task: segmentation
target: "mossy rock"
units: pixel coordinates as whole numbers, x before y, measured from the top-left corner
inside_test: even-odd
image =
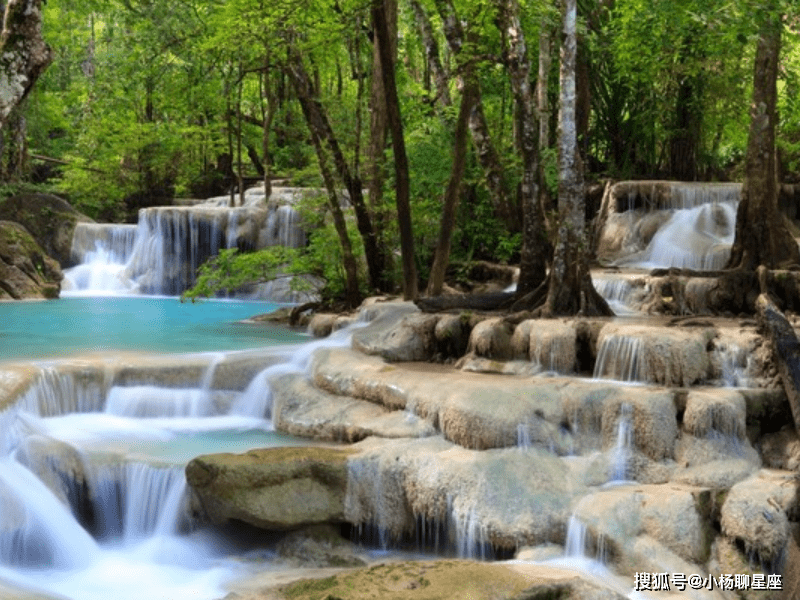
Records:
[[[94,222],[90,218],[76,210],[65,200],[55,195],[43,193],[25,193],[0,201],[0,219],[16,222],[24,226],[47,255],[59,262],[62,267],[75,266],[70,257],[73,234],[77,222]]]
[[[8,221],[0,221],[0,299],[57,298],[63,276],[58,263],[47,255],[26,229],[20,224]]]
[[[269,530],[282,531],[315,524],[344,522],[344,502],[348,476],[347,461],[350,451],[319,447],[285,447],[254,450],[243,454],[222,453],[197,457],[186,466],[186,478],[193,491],[193,509],[196,514],[217,523],[236,520]]]

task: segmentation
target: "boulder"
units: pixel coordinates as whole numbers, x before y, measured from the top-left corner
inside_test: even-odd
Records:
[[[273,378],[270,382],[273,403],[272,416],[275,429],[289,434],[313,438],[318,440],[356,442],[373,435],[383,437],[424,437],[436,433],[432,425],[410,413],[398,410],[391,410],[376,404],[343,396],[337,396],[315,388],[304,375],[294,374]]]
[[[438,321],[438,316],[422,314],[411,303],[388,303],[376,311],[378,316],[365,327],[355,331],[352,340],[353,348],[367,355],[376,355],[393,362],[412,361],[426,361],[431,359],[436,349],[434,329]],[[374,305],[373,312],[380,305]]]
[[[469,319],[464,315],[443,314],[439,319],[434,329],[434,334],[438,352],[443,359],[458,358],[462,356],[466,351],[468,345],[470,333],[470,326]]]
[[[740,441],[744,439],[746,430],[746,403],[744,397],[735,390],[723,389],[692,390],[687,394],[686,406],[683,417],[683,427],[684,431],[697,437],[726,436]]]
[[[341,537],[336,529],[330,525],[318,525],[290,532],[278,542],[276,550],[279,557],[290,564],[305,568],[342,567],[358,567],[367,565],[359,555],[358,548],[351,542]]]
[[[453,549],[463,556],[478,556],[487,545],[508,549],[562,539],[571,498],[583,488],[572,480],[570,470],[563,461],[549,452],[535,448],[523,451],[517,449],[478,451],[461,448],[437,436],[420,440],[384,440],[370,438],[356,445],[359,453],[351,458],[346,507],[347,520],[352,523],[376,526],[392,537],[410,534],[419,526],[432,537],[444,529]],[[424,543],[433,544],[434,539],[424,539]]]
[[[513,331],[513,326],[501,318],[490,318],[476,324],[470,334],[467,352],[477,356],[497,360],[510,360],[513,356],[511,338]]]
[[[9,221],[0,221],[0,299],[57,298],[60,291],[60,283],[63,277],[58,263],[47,255],[22,225]]]
[[[763,436],[760,440],[760,446],[763,462],[765,467],[773,469],[780,469],[798,472],[800,469],[800,437],[792,427],[788,426],[777,432]]]
[[[800,343],[793,328],[784,315],[766,294],[761,294],[756,301],[758,313],[759,324],[770,342],[783,386],[791,408],[792,415],[796,429],[800,429]]]
[[[639,485],[632,489],[628,486],[600,489],[582,498],[575,508],[574,516],[585,525],[597,545],[600,539],[604,540],[606,551],[624,572],[642,566],[641,562],[636,559],[635,540],[641,536],[648,537],[673,554],[690,563],[703,564],[708,558],[713,535],[710,522],[710,491],[681,485],[668,484],[664,485]]]
[[[594,373],[596,377],[661,384],[667,386],[689,386],[710,379],[712,365],[707,349],[716,332],[711,328],[692,329],[610,323],[600,331],[598,342],[598,354]]]
[[[20,223],[30,234],[47,255],[54,259],[63,267],[75,266],[71,258],[72,239],[75,227],[78,222],[92,222],[92,220],[75,209],[66,201],[54,195],[43,193],[26,193],[3,200],[0,204],[0,219]]]
[[[797,502],[798,484],[795,474],[791,472],[764,469],[733,486],[728,493],[722,506],[720,523],[723,534],[743,543],[748,552],[754,552],[764,561],[773,563],[781,557],[789,537],[789,516],[796,520],[798,509]]]
[[[192,492],[192,509],[196,516],[218,523],[236,520],[269,530],[286,530],[311,525],[345,521],[344,502],[348,479],[347,462],[350,452],[346,450],[317,447],[284,447],[255,450],[242,454],[225,453],[199,456],[186,466],[186,478]]]

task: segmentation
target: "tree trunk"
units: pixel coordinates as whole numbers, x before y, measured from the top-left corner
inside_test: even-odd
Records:
[[[447,74],[442,65],[440,58],[438,44],[433,34],[433,29],[428,15],[418,0],[410,0],[411,7],[414,13],[416,22],[420,37],[424,46],[428,65],[431,72],[436,90],[436,98],[442,106],[450,106],[452,103],[449,91],[448,80]]]
[[[386,107],[383,84],[380,51],[373,36],[372,69],[370,100],[370,138],[367,148],[367,169],[370,180],[369,191],[369,206],[372,211],[376,243],[375,247],[376,253],[369,267],[371,288],[383,291],[394,292],[394,282],[391,276],[393,270],[391,253],[387,253],[385,235],[386,225],[390,219],[390,214],[383,201],[383,187],[385,178],[386,158],[385,150],[388,136]],[[391,46],[392,65],[396,63],[397,46],[396,42],[397,22],[396,2],[389,6],[387,18]]]
[[[455,224],[456,209],[461,192],[461,186],[466,164],[468,128],[468,120],[475,98],[475,91],[470,87],[465,87],[462,95],[460,107],[456,125],[451,173],[445,193],[438,241],[430,274],[427,290],[428,296],[436,296],[441,294],[450,253],[452,234]]]
[[[264,71],[262,75],[262,116],[263,126],[262,141],[263,163],[263,179],[265,191],[265,201],[269,201],[272,192],[271,177],[270,136],[272,122],[275,114],[276,106],[276,99],[270,77],[270,60],[271,52],[268,43],[265,43]]]
[[[316,89],[312,83],[305,69],[302,57],[295,48],[290,48],[288,52],[287,73],[291,79],[310,131],[314,132],[329,148],[338,174],[348,191],[356,217],[356,223],[363,241],[370,279],[370,286],[374,287],[372,280],[373,272],[380,276],[381,266],[373,263],[378,255],[377,242],[371,218],[364,202],[361,178],[353,176],[328,119],[327,114],[317,95]]]
[[[523,172],[520,198],[523,214],[523,238],[517,296],[522,297],[539,287],[546,278],[549,253],[543,210],[538,198],[538,135],[533,93],[530,84],[531,64],[520,20],[520,8],[517,0],[501,0],[499,4],[500,24],[507,40],[506,60],[515,105],[516,139],[517,147],[522,159]]]
[[[52,54],[50,47],[43,41],[41,32],[42,22],[41,0],[9,0],[6,6],[2,32],[0,36],[0,129],[4,126],[11,112],[27,95],[38,78],[51,62]]]
[[[336,184],[327,162],[327,157],[319,137],[312,131],[311,136],[314,145],[327,194],[334,225],[342,250],[342,262],[345,273],[345,299],[347,304],[353,308],[359,305],[361,301],[357,272],[357,263],[352,249],[352,245],[347,231],[346,222],[336,190]]]
[[[460,56],[465,41],[463,28],[451,0],[434,0],[442,21],[444,32],[452,55],[456,57],[462,70],[460,88],[464,88],[468,85],[473,85],[477,93],[475,104],[469,119],[469,125],[478,160],[484,173],[495,216],[511,231],[519,231],[520,225],[517,213],[512,207],[503,174],[504,170],[491,138],[483,109],[479,80],[469,57]]]
[[[727,267],[754,271],[760,264],[772,268],[788,264],[800,264],[800,253],[796,242],[789,232],[777,205],[778,194],[775,141],[778,66],[781,40],[782,18],[773,1],[771,7],[765,7],[763,14],[764,18],[757,45],[754,71],[753,98],[745,168],[745,178],[738,210],[734,243]]]
[[[553,33],[546,17],[540,21],[538,74],[536,93],[539,122],[539,154],[540,158],[537,182],[539,189],[539,201],[546,216],[547,211],[555,209],[547,187],[544,165],[541,159],[545,151],[549,148],[550,140],[550,121],[551,111],[548,94],[548,85],[551,66],[551,40]]]
[[[563,0],[563,11],[564,27],[561,54],[560,78],[559,137],[559,234],[548,282],[547,297],[541,313],[548,316],[581,314],[592,316],[613,314],[605,300],[596,292],[592,282],[588,264],[588,241],[585,230],[585,207],[582,163],[578,148],[576,110],[577,9],[576,0]]]
[[[404,300],[414,300],[418,295],[418,287],[415,260],[413,232],[411,217],[409,175],[398,96],[396,87],[391,42],[387,21],[386,0],[373,0],[372,13],[376,42],[379,52],[386,110],[388,124],[392,139],[396,181],[396,200],[401,249],[401,258],[404,281]]]

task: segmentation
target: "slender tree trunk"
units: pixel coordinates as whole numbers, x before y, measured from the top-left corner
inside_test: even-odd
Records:
[[[800,264],[800,253],[796,242],[789,232],[777,206],[778,189],[777,182],[775,139],[777,92],[777,79],[781,39],[782,21],[775,2],[764,9],[762,25],[757,45],[754,70],[753,98],[745,168],[745,179],[742,190],[742,197],[738,208],[735,237],[728,268],[755,270],[760,264],[772,269],[787,264]]]
[[[540,25],[538,75],[536,92],[539,121],[539,154],[541,158],[549,147],[550,141],[550,121],[551,111],[548,93],[548,85],[551,66],[551,41],[553,33],[547,18],[542,18]],[[544,165],[540,160],[537,181],[539,189],[539,201],[546,216],[548,210],[555,209],[547,187]]]
[[[373,35],[372,72],[369,104],[370,108],[370,136],[367,148],[367,169],[369,180],[369,206],[373,216],[376,242],[375,248],[376,253],[369,269],[371,288],[384,291],[394,291],[392,256],[387,250],[386,227],[391,218],[390,212],[384,204],[383,193],[386,164],[386,147],[388,134],[380,51]],[[392,66],[396,63],[397,46],[396,42],[397,24],[397,2],[391,2],[387,14],[387,23],[391,45]]]
[[[461,55],[462,48],[465,42],[465,36],[463,28],[451,0],[434,0],[442,21],[444,32],[452,55],[462,64],[461,81],[460,85],[462,89],[469,85],[473,85],[477,93],[474,107],[470,116],[469,125],[477,157],[485,176],[495,215],[510,231],[519,231],[520,225],[517,213],[512,207],[506,183],[503,174],[504,170],[491,137],[483,108],[479,83],[474,69],[468,58]]]
[[[347,303],[351,308],[359,305],[361,301],[357,271],[357,264],[347,230],[346,222],[337,193],[335,180],[328,165],[328,160],[320,138],[312,130],[311,135],[327,194],[334,225],[342,250],[342,262],[345,273],[345,298]]]
[[[523,213],[523,240],[517,296],[521,298],[539,287],[546,280],[549,251],[543,211],[538,196],[538,135],[533,93],[530,84],[531,65],[526,43],[520,20],[520,8],[517,0],[499,0],[500,25],[504,31],[507,42],[506,59],[514,102],[516,141],[523,165],[523,173],[520,191],[520,197]]]
[[[576,0],[562,0],[564,25],[561,53],[559,125],[559,208],[560,218],[558,238],[548,282],[548,294],[542,310],[542,315],[613,315],[606,302],[596,291],[592,282],[588,264],[588,240],[585,230],[584,188],[581,159],[578,147],[578,125],[576,117],[577,9]]]
[[[391,43],[387,21],[386,0],[373,0],[371,12],[375,31],[376,42],[379,52],[388,124],[392,140],[396,182],[396,200],[401,249],[401,258],[404,281],[404,300],[415,300],[418,295],[418,287],[415,260],[413,232],[411,217],[410,200],[409,172],[404,140],[402,123],[394,73]]]
[[[239,205],[243,207],[245,195],[243,171],[242,150],[242,107],[243,77],[244,77],[242,60],[240,58],[238,69],[237,100],[237,119],[236,123],[237,147],[237,171],[236,169],[239,200]]]
[[[438,241],[428,283],[427,292],[428,296],[436,296],[441,294],[447,267],[449,262],[452,234],[455,224],[456,210],[461,193],[463,176],[465,171],[467,151],[468,125],[469,116],[475,99],[474,90],[467,86],[463,92],[455,129],[455,135],[451,173],[443,200],[443,207]]]
[[[329,121],[327,114],[307,73],[301,57],[295,47],[288,50],[287,73],[291,80],[309,128],[328,146],[337,172],[348,191],[350,202],[355,212],[357,226],[363,241],[369,274],[376,273],[380,276],[381,268],[374,263],[378,254],[376,235],[363,197],[362,181],[357,176],[353,176]],[[370,287],[374,288],[371,274],[370,276]]]
[[[42,21],[41,0],[9,0],[5,8],[2,33],[0,33],[0,129],[4,125],[14,107],[18,105],[27,95],[38,78],[52,60],[52,51],[42,38]]]
[[[415,20],[420,37],[424,46],[428,65],[436,90],[437,100],[443,106],[450,106],[452,102],[449,91],[448,79],[447,74],[441,63],[438,44],[433,34],[433,30],[429,16],[418,0],[410,0],[410,4],[415,16]]]
[[[263,127],[262,142],[263,164],[263,180],[265,191],[265,201],[269,201],[272,192],[271,179],[270,136],[272,122],[275,114],[276,100],[270,77],[270,62],[271,52],[268,44],[265,43],[264,71],[262,75],[262,115]]]

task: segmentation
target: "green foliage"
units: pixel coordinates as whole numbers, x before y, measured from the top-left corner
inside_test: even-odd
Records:
[[[182,300],[194,300],[201,297],[215,296],[220,292],[231,293],[249,285],[271,281],[279,277],[293,275],[292,269],[300,251],[280,246],[273,246],[255,252],[241,253],[235,248],[223,250],[216,256],[211,258],[199,268],[196,284],[182,295]]]
[[[300,201],[297,207],[307,232],[308,242],[306,247],[297,249],[275,246],[251,252],[239,252],[236,248],[224,250],[217,256],[210,259],[199,268],[197,281],[194,287],[183,294],[184,301],[214,296],[220,293],[230,293],[254,284],[266,282],[281,277],[291,278],[290,287],[298,291],[309,291],[309,283],[303,276],[310,275],[324,282],[320,294],[325,301],[333,302],[345,296],[345,275],[342,265],[342,255],[340,242],[326,210],[326,196],[319,194],[309,194]],[[363,247],[351,214],[347,216],[348,233],[356,255],[363,256]],[[366,268],[361,261],[359,276],[362,283],[366,281]]]

